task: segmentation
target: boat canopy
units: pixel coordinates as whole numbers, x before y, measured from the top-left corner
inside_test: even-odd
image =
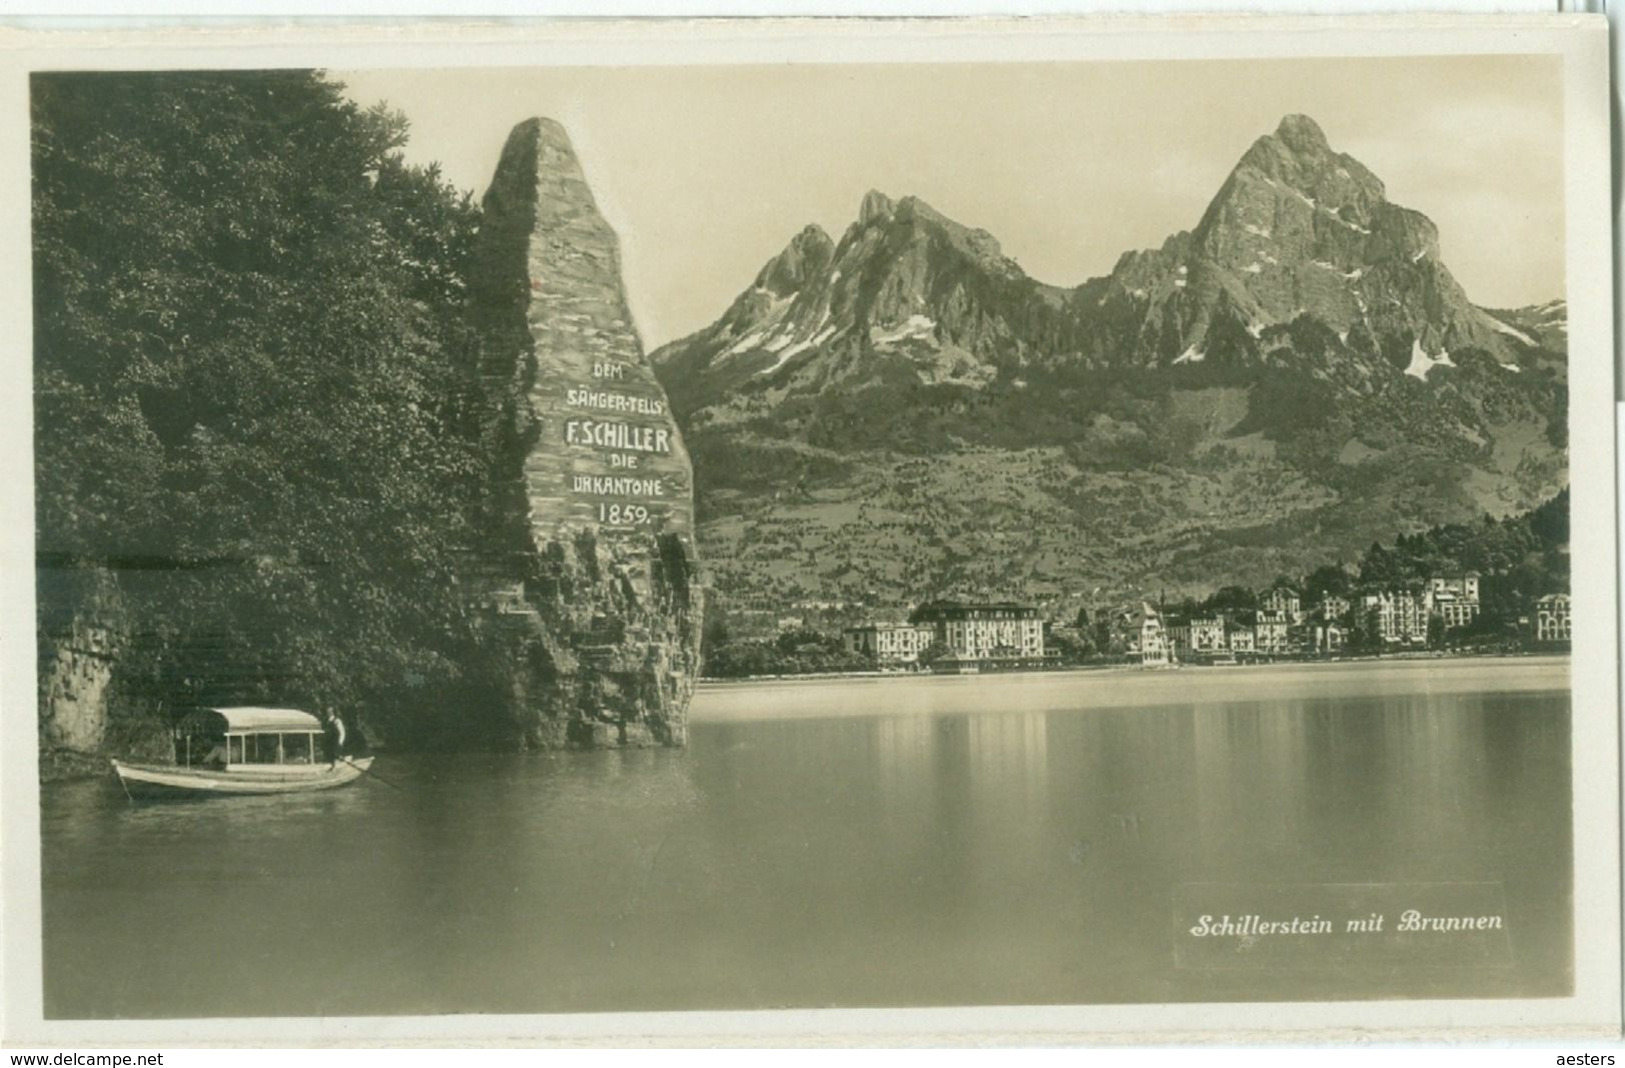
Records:
[[[201,710],[188,717],[188,721],[213,730],[236,734],[263,734],[320,732],[323,728],[321,722],[314,715],[300,710],[257,707],[227,707]]]

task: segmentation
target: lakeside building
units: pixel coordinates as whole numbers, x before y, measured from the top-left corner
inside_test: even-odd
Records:
[[[1295,625],[1303,622],[1304,616],[1301,607],[1301,598],[1297,591],[1289,586],[1279,585],[1269,590],[1259,601],[1262,610],[1283,615],[1289,624]]]
[[[922,632],[931,634],[925,645],[940,642],[955,659],[978,661],[1002,658],[1043,659],[1045,655],[1043,625],[1036,608],[1012,602],[966,603],[940,600],[920,606],[911,614],[910,623]]]
[[[1128,653],[1138,659],[1143,666],[1167,666],[1170,661],[1168,640],[1160,614],[1147,603],[1142,602],[1139,610],[1129,616]]]
[[[1344,627],[1334,620],[1314,623],[1311,630],[1311,634],[1314,651],[1321,654],[1335,654],[1343,651],[1347,643],[1347,635]]]
[[[1479,575],[1471,572],[1461,576],[1430,578],[1422,588],[1383,590],[1365,594],[1361,599],[1361,609],[1372,632],[1386,644],[1426,644],[1429,618],[1437,614],[1448,628],[1464,627],[1480,614]]]
[[[1351,602],[1346,598],[1334,595],[1326,595],[1313,612],[1313,617],[1323,623],[1341,622],[1348,614],[1352,606]]]
[[[1224,620],[1217,615],[1193,617],[1190,621],[1191,635],[1191,651],[1197,654],[1208,654],[1226,650]]]
[[[1428,596],[1425,592],[1408,590],[1386,590],[1362,596],[1362,609],[1372,633],[1388,644],[1424,644],[1427,636]]]
[[[1431,603],[1430,608],[1442,616],[1448,627],[1466,627],[1480,612],[1479,587],[1479,575],[1474,571],[1458,577],[1431,577],[1426,591]]]
[[[1432,575],[1426,582],[1386,589],[1377,588],[1346,596],[1324,593],[1312,607],[1306,607],[1297,591],[1283,584],[1258,592],[1259,609],[1166,615],[1143,601],[1138,611],[1119,609],[1111,616],[1115,636],[1123,641],[1130,659],[1151,666],[1186,660],[1231,662],[1233,658],[1303,657],[1341,655],[1349,651],[1354,636],[1366,635],[1379,647],[1415,648],[1428,646],[1430,623],[1454,630],[1467,626],[1481,614],[1479,574],[1468,572],[1458,575]],[[1543,641],[1568,641],[1568,595],[1553,595],[1543,600],[1539,619],[1525,627]]]
[[[1571,600],[1569,594],[1557,593],[1543,596],[1536,602],[1535,631],[1536,640],[1543,642],[1567,642],[1571,640],[1571,626],[1570,622]]]
[[[1289,651],[1289,631],[1291,624],[1289,613],[1284,610],[1266,610],[1258,611],[1255,618],[1254,629],[1255,652],[1261,655],[1283,655]]]
[[[903,622],[874,622],[846,628],[843,633],[843,645],[847,652],[872,657],[883,667],[912,667],[918,664],[920,655],[932,643],[933,635],[931,628]]]
[[[1191,628],[1189,621],[1171,615],[1164,618],[1164,636],[1170,658],[1175,660],[1189,657],[1190,651]]]
[[[1226,620],[1218,614],[1184,619],[1170,617],[1166,622],[1165,633],[1170,654],[1176,658],[1208,657],[1228,651],[1229,646],[1226,640]]]
[[[1237,655],[1277,656],[1321,650],[1324,646],[1318,632],[1307,624],[1294,625],[1287,610],[1238,611],[1186,618],[1174,616],[1162,617],[1147,605],[1141,611],[1125,618],[1129,652],[1143,663],[1161,664],[1168,661],[1222,659]],[[1343,648],[1343,629],[1339,626],[1331,648]]]

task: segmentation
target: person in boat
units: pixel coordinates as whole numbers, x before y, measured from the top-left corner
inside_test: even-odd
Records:
[[[341,718],[329,707],[324,713],[324,733],[330,757],[330,768],[335,768],[341,758],[346,738],[346,730]]]

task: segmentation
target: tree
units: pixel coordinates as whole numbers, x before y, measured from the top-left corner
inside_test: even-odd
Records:
[[[1439,612],[1431,612],[1427,621],[1427,646],[1431,649],[1438,649],[1443,647],[1445,640],[1447,628],[1445,618]]]
[[[1316,568],[1305,577],[1303,584],[1302,595],[1306,603],[1315,604],[1329,596],[1344,597],[1349,593],[1351,581],[1349,574],[1341,565],[1327,564]]]
[[[169,579],[138,586],[142,624],[187,665],[200,699],[263,697],[396,708],[404,679],[453,680],[463,660],[456,561],[471,545],[466,519],[481,468],[466,419],[476,399],[459,305],[477,211],[435,171],[402,163],[405,120],[382,109],[364,112],[343,97],[339,85],[311,71],[39,74],[32,83],[37,545],[42,554],[128,569],[130,560],[164,561]]]
[[[729,643],[732,638],[731,630],[722,612],[714,612],[707,615],[702,630],[702,651],[708,657],[711,651]]]
[[[1351,652],[1362,653],[1379,653],[1383,651],[1384,643],[1377,619],[1374,614],[1360,605],[1354,604],[1342,615],[1341,620],[1345,630],[1347,647]]]
[[[1059,654],[1063,663],[1073,664],[1082,663],[1095,653],[1095,647],[1087,632],[1082,630],[1071,633],[1060,631],[1051,632],[1046,639],[1046,648]]]
[[[1203,602],[1200,607],[1204,612],[1220,612],[1253,611],[1258,608],[1257,594],[1251,589],[1235,585],[1228,585],[1221,588]]]
[[[1390,551],[1378,542],[1373,542],[1362,557],[1359,574],[1360,584],[1370,587],[1388,587],[1405,581],[1409,576],[1403,568],[1394,551]]]

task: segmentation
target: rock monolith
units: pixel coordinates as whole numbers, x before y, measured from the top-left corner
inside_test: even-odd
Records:
[[[493,464],[487,514],[493,548],[479,596],[506,649],[509,715],[518,744],[532,747],[679,744],[686,742],[686,710],[699,665],[702,599],[693,546],[692,468],[664,391],[650,368],[624,293],[617,236],[600,213],[565,130],[553,121],[532,118],[512,130],[485,198],[470,293],[478,340]]]

